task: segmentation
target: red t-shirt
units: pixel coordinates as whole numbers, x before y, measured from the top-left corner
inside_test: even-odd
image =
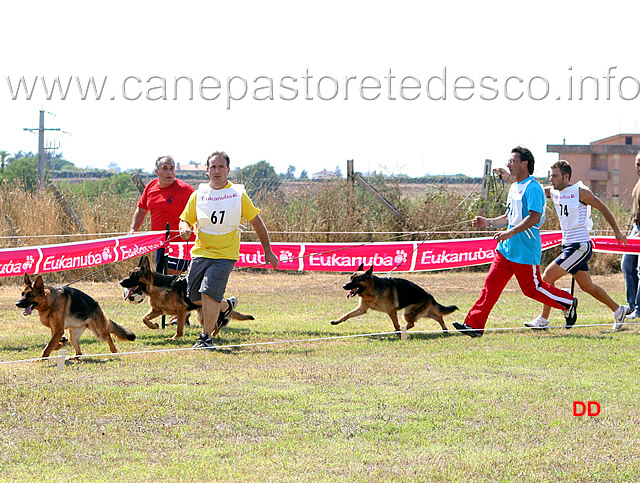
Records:
[[[170,229],[173,235],[177,235],[179,228],[179,217],[184,209],[191,194],[195,190],[190,185],[178,179],[168,187],[160,188],[158,181],[159,180],[155,179],[147,184],[137,206],[141,209],[150,212],[151,218],[151,230],[156,231],[166,229],[166,222],[170,223]]]

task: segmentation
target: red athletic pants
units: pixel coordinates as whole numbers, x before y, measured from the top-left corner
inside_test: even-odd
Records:
[[[465,323],[469,326],[476,329],[484,329],[488,317],[492,309],[497,302],[507,283],[515,275],[524,294],[533,299],[556,309],[566,310],[572,305],[573,296],[564,290],[556,288],[541,279],[539,265],[531,265],[515,263],[506,259],[500,252],[496,250],[496,256],[485,279],[483,288],[479,297],[466,316]]]

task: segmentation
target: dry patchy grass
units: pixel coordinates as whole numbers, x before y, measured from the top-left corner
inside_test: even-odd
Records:
[[[67,480],[69,476],[91,480],[260,480],[277,481],[322,480],[374,481],[383,480],[615,480],[636,479],[640,472],[638,395],[636,374],[638,330],[634,325],[617,334],[609,331],[610,313],[601,305],[581,295],[580,322],[608,324],[604,327],[489,333],[479,340],[456,335],[442,336],[435,321],[421,320],[416,327],[431,333],[416,333],[405,342],[392,335],[245,347],[213,352],[192,350],[102,357],[107,347],[88,334],[82,340],[84,351],[92,356],[56,371],[54,362],[0,364],[0,470],[5,480]],[[256,343],[390,331],[392,325],[385,315],[373,312],[335,327],[327,323],[357,303],[346,299],[341,286],[347,276],[335,274],[254,273],[239,271],[233,273],[228,291],[239,296],[242,310],[256,315],[256,321],[235,322],[220,334],[219,345]],[[78,287],[98,297],[109,315],[138,334],[135,343],[118,343],[119,350],[189,349],[199,331],[193,326],[181,342],[165,341],[173,329],[150,331],[139,321],[146,307],[123,304],[116,284],[79,283]],[[14,307],[19,287],[0,286],[0,361],[36,356],[47,341],[46,329]],[[483,273],[448,272],[405,275],[431,290],[440,302],[458,304],[463,312],[446,318],[449,326],[470,307],[482,286]],[[489,327],[517,327],[539,310],[538,304],[523,297],[512,282],[490,318]],[[572,400],[599,400],[603,412],[596,418],[573,418]],[[622,294],[621,276],[595,278],[618,300]]]

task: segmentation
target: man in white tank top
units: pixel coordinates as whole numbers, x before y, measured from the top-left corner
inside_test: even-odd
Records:
[[[568,273],[572,274],[582,290],[606,305],[612,310],[614,317],[613,330],[620,330],[630,309],[626,306],[617,304],[606,292],[603,288],[593,282],[590,276],[588,262],[592,255],[592,245],[589,233],[593,226],[591,215],[591,207],[598,209],[612,228],[619,243],[626,244],[626,237],[620,230],[613,215],[604,203],[582,183],[570,184],[572,170],[570,164],[564,160],[560,160],[551,166],[550,181],[553,186],[544,188],[546,196],[552,200],[559,219],[563,235],[561,255],[545,269],[542,279],[552,285],[560,278]],[[524,323],[525,326],[538,329],[546,329],[549,325],[550,306],[543,305],[542,313],[534,321]]]

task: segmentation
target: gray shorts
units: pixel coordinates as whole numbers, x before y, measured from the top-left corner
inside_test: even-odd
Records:
[[[592,256],[593,248],[591,241],[587,241],[585,242],[562,245],[562,253],[554,262],[567,272],[574,275],[579,271],[589,271],[588,262]]]
[[[187,276],[188,287],[187,294],[190,300],[196,302],[202,299],[201,293],[204,293],[216,301],[222,301],[230,274],[235,264],[235,260],[225,259],[213,259],[200,257],[192,259]]]

